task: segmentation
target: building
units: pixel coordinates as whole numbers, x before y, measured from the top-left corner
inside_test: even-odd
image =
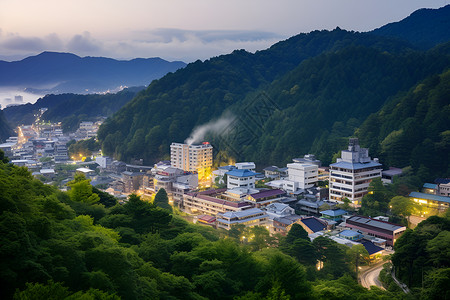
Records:
[[[235,167],[238,169],[246,169],[252,171],[254,171],[256,167],[254,162],[241,162],[239,163],[235,163]]]
[[[177,143],[172,143],[170,147],[171,149],[171,167],[178,168],[190,172],[197,172],[198,174],[199,182],[205,182],[211,179],[212,155],[212,151],[213,147],[207,142],[205,142],[199,145],[193,145]]]
[[[268,190],[262,190],[255,193],[252,193],[246,196],[246,200],[250,201],[250,202],[254,203],[255,207],[259,208],[270,205],[271,203],[278,202],[285,198],[286,193],[282,190],[278,189],[272,189]]]
[[[226,173],[227,177],[227,187],[228,189],[239,188],[243,188],[254,189],[255,187],[255,177],[257,173],[254,172],[246,169],[235,169]]]
[[[269,216],[270,219],[279,218],[281,218],[295,214],[295,210],[288,205],[280,203],[272,203],[265,208],[266,212]]]
[[[243,200],[233,200],[227,197],[223,194],[227,189],[213,189],[209,190],[200,192],[188,192],[183,195],[183,201],[181,206],[187,213],[194,214],[201,214],[212,215],[214,216],[220,213],[223,213],[231,211],[238,211],[246,209],[252,208],[251,203]]]
[[[389,170],[382,171],[382,179],[381,179],[384,184],[392,184],[393,182],[395,177],[398,177],[402,175],[402,169],[397,168],[393,167],[389,167]]]
[[[281,174],[280,173],[279,168],[276,166],[270,166],[263,169],[264,173],[264,175],[266,178],[275,179],[280,179]]]
[[[382,176],[382,166],[377,159],[372,160],[368,155],[368,148],[360,148],[359,143],[357,138],[350,138],[348,149],[341,152],[341,158],[338,158],[336,163],[330,165],[329,194],[331,200],[341,200],[345,197],[352,201],[355,206],[359,206],[362,198],[367,193],[370,182],[375,178]]]
[[[438,195],[443,196],[450,197],[450,178],[439,178],[435,180],[435,182],[438,186]]]
[[[329,210],[321,211],[320,213],[322,214],[322,218],[332,220],[337,222],[342,220],[342,216],[346,214],[348,212],[342,209],[331,209]]]
[[[291,164],[287,164],[288,170],[288,175],[289,181],[294,182],[295,187],[302,189],[307,189],[315,186],[318,180],[318,166],[315,164],[293,163],[289,163]]]
[[[446,211],[449,207],[450,201],[450,197],[443,196],[425,193],[415,192],[411,192],[409,195],[410,199],[422,206],[425,206],[428,210],[432,210],[427,213],[437,213]]]
[[[364,236],[360,233],[356,231],[346,229],[348,230],[346,230],[341,231],[338,235],[339,237],[347,239],[352,241],[356,241],[362,239],[363,237]]]
[[[303,227],[308,234],[316,233],[317,232],[327,230],[328,226],[327,222],[326,222],[315,217],[305,217],[307,218],[303,218],[297,222],[297,223]]]
[[[106,169],[110,167],[113,161],[112,158],[111,158],[107,156],[97,156],[95,160],[98,165],[103,169]]]
[[[247,227],[260,226],[267,226],[269,222],[269,217],[265,212],[260,209],[256,208],[252,208],[246,210],[231,212],[227,212],[218,214],[216,222],[217,222],[217,228],[222,228],[228,230],[230,230],[232,226],[238,224],[242,224]]]
[[[293,161],[294,163],[309,164],[314,164],[318,166],[319,167],[321,167],[321,161],[316,159],[314,154],[308,154],[306,156],[305,154],[303,158],[294,158]]]
[[[396,224],[388,222],[382,221],[367,217],[355,215],[346,220],[345,226],[354,230],[356,230],[368,235],[380,238],[386,240],[387,245],[393,246],[398,239],[404,232],[407,227]]]
[[[137,191],[141,188],[142,180],[142,179],[145,174],[146,173],[124,171],[122,174],[122,180],[124,185],[123,190],[124,193],[133,193]]]

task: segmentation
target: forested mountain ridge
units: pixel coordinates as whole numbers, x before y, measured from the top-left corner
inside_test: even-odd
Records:
[[[313,150],[326,164],[343,143],[342,137],[350,135],[365,119],[368,115],[380,109],[387,99],[402,91],[406,91],[419,81],[433,74],[439,73],[449,66],[449,53],[445,47],[438,51],[433,49],[426,52],[413,49],[408,43],[369,34],[350,32],[337,29],[332,31],[319,31],[299,35],[277,44],[266,50],[251,54],[244,51],[236,51],[231,54],[213,58],[204,62],[197,61],[178,71],[152,83],[147,90],[131,101],[100,128],[98,137],[102,143],[104,152],[120,159],[143,158],[146,163],[152,163],[168,154],[169,144],[174,141],[181,142],[189,136],[193,128],[220,116],[227,110],[232,110],[240,120],[247,118],[241,108],[252,101],[262,91],[280,108],[267,118],[247,146],[236,139],[230,142],[213,136],[207,137],[221,150],[240,148],[237,159],[250,160],[264,164],[282,164],[299,155]],[[228,151],[228,155],[237,155]]]
[[[423,180],[431,180],[437,177],[447,177],[450,173],[450,68],[441,74],[431,76],[411,89],[406,95],[399,95],[384,105],[382,109],[376,113],[370,115],[359,128],[356,133],[362,144],[370,148],[372,154],[380,158],[386,165],[399,167],[412,166],[418,173]]]
[[[439,44],[450,40],[450,5],[447,5],[438,9],[420,9],[414,12],[409,16],[401,21],[388,24],[374,30],[371,33],[382,36],[386,36],[393,37],[408,41],[415,46],[425,49],[431,48]]]

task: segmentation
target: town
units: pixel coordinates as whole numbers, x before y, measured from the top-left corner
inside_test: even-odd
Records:
[[[39,117],[46,109],[41,109],[34,124],[17,128],[18,137],[11,137],[0,147],[15,165],[27,167],[35,177],[62,190],[67,190],[67,184],[78,173],[83,174],[95,186],[119,199],[120,203],[126,203],[128,195],[135,194],[145,200],[152,201],[157,193],[163,188],[167,194],[169,203],[189,220],[195,223],[220,229],[229,230],[238,225],[246,227],[263,226],[273,235],[279,234],[285,237],[294,224],[298,224],[308,233],[311,240],[322,236],[349,247],[359,244],[363,245],[372,261],[379,261],[383,255],[392,253],[396,240],[407,230],[406,226],[389,222],[389,216],[382,215],[370,217],[358,215],[358,209],[364,196],[371,192],[370,185],[373,180],[380,180],[385,185],[392,184],[396,178],[402,176],[402,170],[394,167],[385,167],[378,159],[369,157],[369,149],[361,148],[357,138],[350,138],[348,148],[341,151],[341,157],[329,166],[322,166],[312,153],[293,159],[286,167],[268,166],[259,171],[254,162],[238,162],[213,168],[213,146],[209,143],[194,144],[172,143],[170,147],[170,160],[157,162],[152,166],[144,166],[139,160],[134,164],[127,164],[102,155],[100,150],[93,152],[91,157],[85,157],[81,154],[69,155],[67,145],[71,140],[80,141],[95,138],[100,122],[81,122],[77,131],[69,135],[63,134],[60,124],[42,124]],[[424,183],[422,191],[411,192],[408,199],[424,209],[410,219],[410,226],[414,227],[428,216],[445,212],[450,202],[450,179],[438,178],[435,183]]]

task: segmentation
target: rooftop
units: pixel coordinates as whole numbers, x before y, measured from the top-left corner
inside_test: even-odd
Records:
[[[342,209],[336,209],[334,210],[329,210],[321,211],[320,213],[325,215],[334,217],[343,215],[347,213],[348,212]]]
[[[338,234],[345,237],[355,237],[361,235],[360,233],[352,230],[344,230]]]
[[[423,199],[436,201],[450,203],[450,197],[441,196],[437,195],[424,193],[418,192],[411,192],[408,197]]]
[[[400,225],[388,222],[377,220],[371,218],[360,216],[355,215],[346,220],[348,225],[350,221],[351,222],[355,222],[356,224],[367,225],[378,228],[391,231],[393,231],[406,227]]]
[[[368,252],[370,256],[371,255],[375,254],[384,250],[384,249],[378,246],[374,245],[371,241],[363,239],[360,242],[365,248]]]
[[[341,168],[348,169],[356,170],[361,169],[373,167],[380,167],[380,169],[382,165],[380,163],[372,161],[367,163],[353,163],[345,162],[341,161],[333,164],[330,164],[330,166]]]
[[[236,218],[240,219],[244,218],[257,214],[263,213],[264,212],[260,209],[256,208],[247,209],[247,210],[232,212],[228,212],[221,214],[219,214],[217,215],[223,218],[230,218],[228,219]]]
[[[314,233],[326,229],[327,226],[317,219],[313,217],[308,217],[310,218],[305,218],[301,220],[303,224],[304,224],[314,232]]]
[[[437,187],[437,184],[428,183],[424,183],[423,188],[432,189],[437,189],[438,185]]]
[[[226,175],[228,175],[238,177],[246,177],[255,176],[257,173],[254,172],[246,169],[235,169],[226,173]]]
[[[263,198],[269,197],[282,195],[286,193],[285,192],[279,189],[269,189],[271,190],[266,190],[251,194],[251,197],[255,199],[256,200]]]

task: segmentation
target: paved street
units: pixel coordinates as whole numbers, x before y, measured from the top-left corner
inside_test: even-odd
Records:
[[[376,264],[365,269],[362,269],[359,274],[359,278],[361,285],[367,288],[369,288],[372,286],[376,286],[384,290],[385,290],[378,278],[381,271],[385,262],[381,262]]]

